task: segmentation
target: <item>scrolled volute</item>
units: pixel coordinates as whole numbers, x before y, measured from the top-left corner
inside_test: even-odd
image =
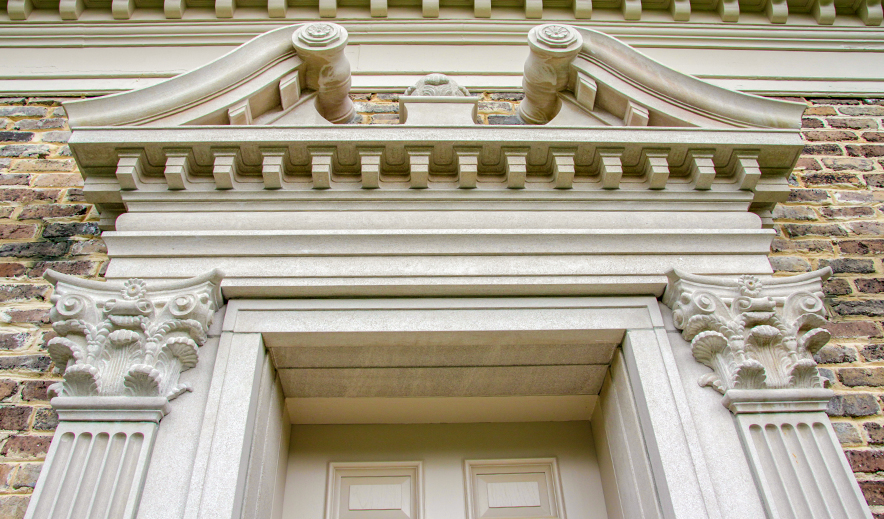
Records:
[[[189,280],[149,286],[140,279],[106,283],[84,280],[48,270],[45,276],[55,287],[49,318],[58,336],[49,341],[47,348],[57,370],[63,374],[63,381],[50,387],[50,393],[55,396],[78,397],[112,396],[163,397],[171,400],[190,388],[179,382],[180,373],[194,367],[198,361],[198,349],[205,341],[214,314],[223,303],[219,286],[221,275],[217,270]]]
[[[819,283],[831,275],[829,268],[798,276],[763,281],[754,276],[741,276],[736,279],[693,275],[677,271],[669,272],[669,283],[663,300],[672,310],[674,324],[690,343],[695,360],[713,369],[699,379],[700,386],[709,386],[723,394],[732,389],[750,390],[801,389],[823,388],[813,355],[828,342],[830,335],[823,327],[827,322]]]

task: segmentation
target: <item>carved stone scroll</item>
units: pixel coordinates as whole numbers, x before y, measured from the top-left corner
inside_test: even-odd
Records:
[[[348,39],[348,33],[344,28],[336,24],[323,22],[307,23],[295,31],[291,39],[299,57],[306,62],[305,84],[307,88],[317,91],[316,109],[324,118],[333,123],[340,124],[349,122],[354,116],[354,106],[349,94],[351,83],[351,74],[350,65],[344,54]]]
[[[583,40],[580,34],[569,26],[553,24],[537,26],[529,32],[528,39],[531,52],[524,66],[523,86],[525,98],[519,106],[519,115],[523,121],[532,124],[544,124],[551,121],[562,105],[557,93],[565,89],[568,85],[570,62],[576,57],[583,45]]]

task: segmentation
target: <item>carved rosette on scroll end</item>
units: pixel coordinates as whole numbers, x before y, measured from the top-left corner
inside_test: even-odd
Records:
[[[292,34],[292,43],[298,55],[305,63],[305,87],[317,92],[316,109],[323,117],[334,124],[346,123],[353,119],[355,112],[354,104],[349,97],[351,82],[351,67],[344,53],[348,40],[348,33],[341,25],[325,22],[313,22],[300,27]]]
[[[583,47],[583,38],[573,27],[557,24],[547,24],[532,28],[528,35],[530,54],[524,65],[523,88],[526,97],[519,106],[519,114],[522,120],[531,124],[545,124],[554,118],[561,106],[561,102],[558,97],[558,92],[564,90],[568,84],[571,63]]]
[[[140,279],[130,279],[124,282],[101,282],[86,280],[50,271],[43,276],[55,286],[50,313],[51,324],[58,335],[47,343],[48,350],[57,370],[63,374],[63,381],[50,387],[50,393],[68,408],[77,399],[93,402],[116,402],[115,407],[126,407],[126,402],[132,399],[133,406],[144,405],[135,402],[150,399],[164,403],[191,389],[179,381],[180,374],[198,363],[198,348],[206,341],[208,330],[215,313],[223,303],[220,291],[221,272],[215,270],[192,279],[150,286]]]
[[[820,283],[831,275],[831,269],[826,269],[788,278],[774,278],[764,281],[748,275],[731,278],[692,275],[675,270],[669,273],[669,283],[663,300],[672,310],[674,324],[691,344],[694,359],[713,370],[699,378],[700,386],[709,386],[725,396],[723,404],[736,413],[740,412],[822,410],[833,393],[824,388],[813,357],[830,339]]]

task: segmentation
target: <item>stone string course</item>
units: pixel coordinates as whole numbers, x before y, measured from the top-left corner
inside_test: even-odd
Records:
[[[836,274],[825,286],[832,324],[833,340],[818,355],[821,371],[837,394],[828,408],[838,436],[876,518],[884,519],[884,271],[884,100],[856,99],[807,99],[803,133],[808,145],[791,180],[793,190],[789,200],[775,209],[776,236],[769,260],[778,274],[787,275],[830,266]],[[58,379],[45,349],[45,342],[54,335],[47,321],[50,287],[41,277],[46,268],[99,280],[108,257],[99,236],[96,210],[82,201],[82,181],[65,143],[69,134],[60,99],[14,98],[0,100],[0,518],[19,519],[23,516],[57,422],[46,395],[46,387]],[[398,124],[398,97],[394,94],[357,94],[353,96],[363,124]],[[520,93],[481,93],[478,122],[482,124],[515,124]]]

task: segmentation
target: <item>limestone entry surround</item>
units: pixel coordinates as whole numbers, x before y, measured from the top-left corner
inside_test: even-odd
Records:
[[[519,125],[494,127],[474,125],[475,101],[453,76],[430,75],[400,98],[404,124],[376,127],[353,125],[346,29],[321,21],[272,31],[199,69],[142,90],[66,104],[73,133],[70,146],[86,179],[85,194],[100,208],[110,260],[107,285],[49,273],[56,290],[51,318],[59,336],[48,348],[64,378],[53,401],[61,420],[27,517],[51,517],[69,506],[83,517],[196,518],[284,517],[289,424],[382,420],[451,420],[440,414],[419,418],[426,409],[455,409],[453,416],[497,416],[496,420],[591,420],[608,518],[871,517],[823,410],[831,392],[823,387],[811,355],[828,341],[820,285],[828,270],[782,279],[769,276],[770,210],[789,193],[786,180],[803,146],[797,131],[803,106],[727,91],[671,70],[601,32],[547,24],[530,31]],[[370,402],[384,416],[353,418],[353,402]]]

